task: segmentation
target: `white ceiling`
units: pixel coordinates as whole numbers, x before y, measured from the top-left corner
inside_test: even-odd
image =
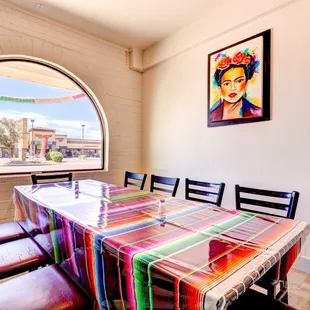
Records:
[[[19,6],[80,30],[125,47],[135,47],[144,49],[152,45],[198,19],[204,15],[206,15],[211,8],[219,4],[220,0],[6,0]],[[37,4],[44,5],[39,10]]]

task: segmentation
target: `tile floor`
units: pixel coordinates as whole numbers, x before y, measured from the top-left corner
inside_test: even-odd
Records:
[[[310,274],[307,274],[295,269],[292,269],[289,273],[288,277],[289,285],[289,304],[298,309],[299,310],[310,310]]]
[[[305,273],[300,271],[296,269],[292,269],[288,274],[289,290],[289,304],[299,310],[310,310],[310,274]],[[265,293],[265,291],[257,286],[253,286],[254,289]]]

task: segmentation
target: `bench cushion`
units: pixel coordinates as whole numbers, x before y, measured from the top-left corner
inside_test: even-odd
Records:
[[[24,310],[26,309],[37,310],[50,309],[48,310],[87,309],[92,310],[92,304],[88,298],[84,295],[73,281],[67,277],[61,269],[56,265],[51,265],[20,276],[1,283],[0,288],[0,309],[5,310]]]
[[[37,245],[30,237],[21,239],[5,243],[0,245],[0,279],[33,269],[35,269],[47,263],[48,260],[46,255]]]
[[[27,236],[26,232],[25,232],[17,222],[11,222],[7,223],[4,223],[0,224],[0,244],[11,241],[23,238]]]

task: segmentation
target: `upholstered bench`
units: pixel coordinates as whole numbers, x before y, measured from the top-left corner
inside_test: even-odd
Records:
[[[29,237],[1,244],[0,247],[0,279],[12,276],[26,271],[30,271],[36,269],[41,266],[47,265],[49,261],[47,256],[32,239]]]
[[[9,223],[4,223],[0,224],[0,244],[15,240],[27,237],[27,234],[21,227],[18,223],[19,222],[7,222]]]
[[[89,310],[93,309],[93,303],[65,273],[56,265],[51,265],[6,281],[0,284],[0,310],[41,310],[45,309],[52,310],[86,309]]]

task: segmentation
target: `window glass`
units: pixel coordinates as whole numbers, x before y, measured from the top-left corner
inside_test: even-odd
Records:
[[[67,171],[103,169],[103,127],[95,104],[83,89],[69,77],[53,68],[37,63],[27,61],[13,60],[0,62],[0,174],[23,173],[42,171]]]

